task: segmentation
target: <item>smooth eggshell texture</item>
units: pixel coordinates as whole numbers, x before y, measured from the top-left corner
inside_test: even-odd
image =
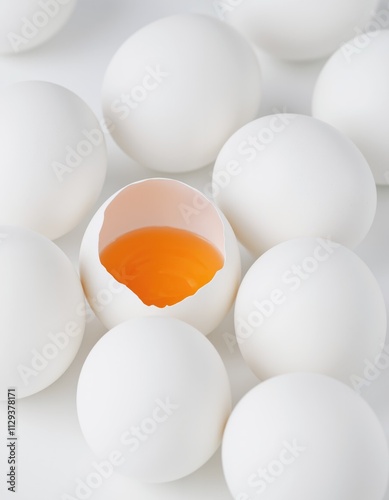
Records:
[[[299,238],[282,243],[268,251],[255,262],[244,278],[238,293],[235,308],[235,325],[239,347],[245,360],[260,380],[284,373],[300,371],[320,372],[334,377],[354,386],[363,378],[367,360],[374,364],[385,343],[386,331],[386,306],[381,290],[373,274],[362,260],[350,250],[329,240],[310,238]]]
[[[0,171],[0,224],[16,225],[28,228],[43,234],[51,239],[56,239],[73,229],[89,212],[98,198],[105,180],[107,161],[107,154],[104,136],[97,118],[86,104],[72,92],[60,86],[51,83],[35,81],[28,81],[11,85],[0,91],[0,156],[2,160],[2,167]]]
[[[14,54],[34,48],[44,43],[58,33],[68,21],[74,10],[77,0],[3,0],[0,4],[0,54]]]
[[[269,1],[247,0],[215,0],[214,5],[216,10],[221,17],[258,46],[279,58],[298,61],[322,58],[331,54],[344,42],[369,26],[370,19],[378,4],[378,0],[273,0]]]
[[[145,482],[167,482],[186,476],[202,466],[214,453],[220,445],[225,424],[231,410],[231,396],[228,376],[222,361],[214,346],[199,332],[187,324],[174,318],[138,318],[122,323],[103,336],[90,353],[83,367],[78,384],[77,401],[78,416],[83,434],[90,447],[100,458],[108,458],[113,452],[121,457],[121,464],[117,471]]]
[[[269,380],[252,389],[236,406],[227,425],[223,440],[222,453],[224,473],[231,493],[236,500],[313,500],[367,500],[382,500],[388,483],[389,457],[386,437],[381,424],[371,408],[359,395],[342,383],[323,375],[306,373],[283,375]]]
[[[157,20],[134,34],[124,43],[114,56],[106,72],[103,88],[103,108],[112,136],[125,153],[142,165],[158,171],[171,172],[183,172],[197,169],[211,163],[227,138],[237,129],[258,115],[261,92],[260,71],[256,57],[248,42],[238,33],[218,20],[211,17],[191,14],[183,14]]]
[[[263,117],[244,126],[229,139],[221,150],[214,167],[213,180],[215,200],[231,224],[238,238],[253,254],[257,256],[277,244],[292,238],[303,236],[315,236],[329,238],[352,248],[361,242],[369,230],[375,216],[377,193],[372,173],[364,157],[352,142],[331,126],[308,116],[292,114],[278,114]]]
[[[52,242],[39,234],[20,228],[8,226],[0,226],[0,301],[1,305],[0,318],[0,399],[7,399],[7,388],[15,387],[18,398],[28,396],[44,389],[57,380],[69,367],[77,353],[83,337],[85,326],[85,301],[79,277],[65,254]]]
[[[389,126],[389,65],[385,62],[389,61],[389,30],[383,30],[361,35],[349,41],[333,55],[323,68],[316,83],[313,98],[313,115],[317,118],[331,124],[354,141],[366,158],[373,172],[377,184],[389,184],[389,143],[387,133]]]
[[[181,182],[170,179],[158,179],[154,178],[138,182],[125,187],[105,202],[92,219],[86,231],[82,242],[80,254],[80,267],[82,283],[88,300],[95,313],[107,328],[111,328],[128,319],[141,316],[162,316],[175,317],[187,322],[205,334],[210,333],[222,320],[232,305],[235,298],[240,279],[240,258],[238,245],[234,234],[229,224],[221,213],[205,196],[195,189]],[[137,295],[124,285],[117,282],[101,263],[99,252],[119,236],[129,231],[148,226],[170,226],[194,232],[214,244],[224,256],[224,264],[211,281],[198,290],[195,295],[190,296],[174,305],[162,308],[145,305]]]

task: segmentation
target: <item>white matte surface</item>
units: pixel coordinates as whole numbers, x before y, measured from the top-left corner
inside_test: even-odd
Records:
[[[389,454],[382,427],[373,411],[353,390],[333,379],[322,375],[301,373],[285,375],[271,379],[253,389],[238,403],[227,425],[223,441],[222,457],[225,475],[231,492],[235,500],[283,500],[287,498],[291,500],[352,500],[381,500],[388,483],[389,471]]]
[[[316,238],[298,238],[280,244],[269,250],[256,261],[246,274],[239,289],[235,307],[235,328],[240,349],[245,360],[260,380],[285,373],[300,371],[325,373],[357,388],[357,380],[362,378],[366,360],[374,361],[378,359],[385,342],[387,324],[385,302],[376,279],[363,261],[349,249],[328,240]]]
[[[233,134],[220,151],[216,161],[213,175],[215,200],[231,224],[237,237],[254,255],[258,256],[273,246],[289,239],[301,236],[315,236],[328,238],[353,248],[362,241],[371,227],[376,209],[376,190],[373,177],[365,158],[350,140],[341,134],[333,127],[311,117],[293,114],[278,114],[263,117],[249,123]]]
[[[2,166],[0,173],[0,223],[25,227],[41,233],[51,239],[59,238],[74,228],[91,209],[101,192],[106,177],[107,153],[104,135],[97,118],[82,99],[66,88],[46,82],[30,81],[11,85],[0,92],[0,135],[3,139],[0,144],[0,155]]]
[[[133,317],[153,316],[174,317],[190,324],[206,335],[215,329],[227,314],[235,299],[241,276],[241,264],[238,243],[230,225],[222,213],[199,191],[179,181],[170,179],[155,179],[141,181],[125,187],[105,202],[94,215],[83,237],[80,254],[80,268],[81,278],[86,296],[93,310],[107,328],[111,328]],[[187,230],[207,239],[217,247],[223,256],[224,260],[223,266],[208,283],[198,289],[196,293],[170,306],[160,307],[145,304],[137,294],[114,278],[100,262],[100,252],[106,245],[102,234],[114,234],[116,229],[120,235],[141,227],[166,226]],[[124,223],[118,221],[122,214],[130,212],[134,214]],[[111,216],[107,214],[116,203],[116,210],[111,210]]]
[[[213,345],[195,328],[174,318],[149,317],[132,319],[119,325],[107,333],[96,345],[88,356],[81,372],[77,394],[77,407],[81,427],[87,442],[100,458],[107,459],[115,451],[120,453],[122,459],[117,471],[146,482],[164,482],[176,480],[193,472],[203,465],[213,455],[220,445],[224,428],[231,411],[231,393],[228,375],[221,359]]]
[[[32,49],[46,42],[59,32],[68,21],[76,6],[77,0],[5,0],[0,3],[0,54],[15,54]]]
[[[39,234],[24,229],[8,226],[0,226],[0,333],[0,400],[7,399],[7,388],[14,387],[19,398],[28,396],[44,389],[57,380],[67,369],[73,361],[81,344],[85,328],[85,301],[79,278],[67,256],[52,242]]]
[[[331,57],[324,67],[320,74],[314,91],[312,112],[315,117],[332,125],[346,135],[351,138],[365,156],[373,172],[377,184],[389,184],[389,143],[388,139],[389,119],[389,30],[381,30],[362,35],[350,40]]]
[[[68,87],[85,100],[98,117],[102,119],[101,102],[101,86],[106,67],[119,46],[134,32],[159,17],[192,11],[215,16],[212,1],[207,0],[79,0],[75,13],[61,33],[39,49],[14,57],[0,58],[0,86],[24,79],[48,80]],[[71,367],[55,384],[35,395],[19,401],[18,410],[18,467],[19,481],[17,494],[7,493],[4,481],[0,481],[0,495],[3,500],[66,500],[66,495],[77,498],[75,492],[78,481],[83,481],[95,470],[92,464],[97,459],[85,443],[77,419],[75,397],[78,377],[83,363],[89,351],[106,330],[92,314],[88,314],[87,330],[79,353]],[[100,487],[91,491],[89,500],[129,500],[231,500],[222,472],[219,452],[206,465],[193,475],[174,483],[159,485],[147,485],[114,474],[104,479]],[[260,57],[263,80],[263,97],[260,115],[283,111],[310,114],[312,89],[323,62],[295,65],[275,60],[261,53]],[[94,212],[109,196],[133,181],[160,174],[142,168],[130,160],[107,136],[110,162],[107,181],[100,199],[79,226],[56,243],[70,256],[76,267],[83,233]],[[356,250],[373,271],[383,290],[386,303],[389,303],[389,227],[388,223],[389,203],[389,189],[379,187],[378,210],[372,229],[366,239]],[[230,377],[234,404],[259,381],[244,364],[233,334],[233,318],[231,312],[221,325],[208,337],[222,355]],[[385,435],[389,438],[389,369],[378,369],[369,373],[361,394],[373,407],[385,429]],[[194,173],[174,176],[203,190],[209,191],[212,169],[206,168]],[[6,453],[4,442],[6,427],[5,405],[0,403],[0,470],[6,470]],[[245,271],[253,260],[243,251]],[[389,500],[389,490],[384,499]]]
[[[144,166],[163,172],[185,172],[201,168],[214,161],[222,145],[235,130],[258,115],[261,92],[260,70],[254,52],[247,41],[234,30],[220,21],[205,16],[181,15],[161,19],[137,32],[124,43],[114,56],[106,72],[103,89],[103,106],[109,129],[119,146],[132,158]]]
[[[337,49],[340,44],[366,28],[369,24],[370,18],[378,3],[378,0],[255,0],[215,0],[214,5],[219,15],[260,47],[277,57],[298,61],[321,58],[329,55]]]

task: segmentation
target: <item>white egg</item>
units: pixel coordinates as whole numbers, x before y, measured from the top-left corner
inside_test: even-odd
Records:
[[[386,306],[381,290],[373,274],[362,260],[350,250],[332,241],[318,238],[298,238],[277,245],[261,256],[248,271],[241,284],[235,306],[235,326],[239,346],[245,360],[254,373],[261,379],[290,372],[301,371],[322,372],[357,387],[363,380],[367,362],[373,364],[380,358],[386,335]]]
[[[104,136],[97,118],[86,104],[72,92],[60,86],[48,82],[29,81],[13,84],[0,91],[0,156],[2,160],[2,167],[0,171],[0,224],[16,225],[28,228],[43,234],[51,239],[55,239],[70,231],[88,214],[99,196],[105,179],[107,163],[107,155]]]
[[[321,58],[327,56],[336,50],[340,44],[371,25],[370,21],[379,0],[328,0],[324,2],[320,0],[275,0],[269,1],[247,0],[215,0],[214,5],[216,10],[220,17],[237,29],[255,44],[277,57],[290,60],[307,60]]]
[[[67,22],[72,14],[78,0],[5,0],[0,3],[0,54],[11,54],[29,50],[44,43],[58,33]]]
[[[263,117],[244,126],[229,139],[222,149],[215,164],[213,176],[213,185],[215,200],[231,224],[238,238],[251,252],[257,256],[278,243],[298,236],[319,236],[332,239],[352,248],[363,240],[370,228],[375,215],[377,194],[373,177],[366,160],[354,144],[333,127],[311,117],[292,114],[278,114]]]
[[[386,132],[389,128],[389,67],[387,63],[389,56],[389,30],[382,30],[361,35],[348,42],[334,54],[321,71],[315,87],[313,98],[313,115],[318,118],[332,125],[351,138],[359,148],[366,158],[373,172],[377,184],[389,184],[389,143]]]
[[[77,353],[83,337],[85,326],[85,300],[79,278],[71,263],[64,253],[53,243],[41,235],[25,229],[8,226],[0,226],[0,333],[0,400],[7,398],[7,388],[16,388],[17,398],[28,396],[44,389],[57,380],[69,367]]]
[[[214,453],[220,445],[224,427],[231,410],[231,394],[227,373],[219,354],[210,342],[198,331],[188,324],[173,318],[134,318],[119,325],[103,336],[90,353],[83,367],[79,380],[77,396],[77,409],[82,432],[91,449],[101,458],[120,457],[120,466],[115,470],[145,482],[168,482],[188,475],[203,465]]]
[[[141,316],[159,316],[176,317],[192,325],[205,334],[210,333],[222,320],[229,310],[235,298],[240,279],[240,257],[238,245],[233,231],[221,212],[201,193],[192,187],[176,180],[155,178],[138,182],[125,187],[105,202],[95,215],[87,229],[82,242],[80,256],[81,278],[88,301],[98,317],[107,328],[111,328],[128,319]],[[155,226],[170,227],[188,231],[206,240],[219,251],[223,259],[222,268],[215,273],[213,278],[193,294],[174,304],[163,307],[148,305],[135,293],[122,282],[118,282],[114,276],[102,265],[100,255],[107,246],[129,232],[142,228]]]
[[[375,413],[361,397],[345,385],[329,377],[317,374],[302,373],[285,375],[268,380],[251,390],[236,406],[227,424],[222,445],[223,470],[230,490],[235,500],[293,500],[382,500],[388,483],[389,455],[385,433]]]
[[[123,151],[142,165],[159,171],[172,172],[183,172],[197,169],[211,163],[227,138],[238,128],[258,115],[261,92],[260,71],[256,57],[248,42],[237,32],[216,19],[199,15],[183,14],[160,19],[145,27],[130,37],[115,54],[106,72],[103,89],[103,108],[112,136]]]

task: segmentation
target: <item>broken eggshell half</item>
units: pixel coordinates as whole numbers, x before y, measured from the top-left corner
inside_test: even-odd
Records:
[[[80,256],[80,273],[86,297],[95,313],[105,326],[109,329],[133,317],[155,316],[174,317],[190,324],[203,333],[208,334],[217,327],[229,310],[235,298],[241,277],[240,255],[237,240],[231,227],[219,209],[198,190],[179,181],[171,179],[155,178],[136,182],[125,187],[116,193],[103,204],[93,217],[86,231],[82,242]],[[223,255],[223,266],[215,274],[212,279],[193,294],[170,306],[160,307],[145,304],[133,291],[124,284],[117,281],[101,262],[101,252],[109,245],[125,234],[138,229],[155,226],[176,228],[189,231],[211,243]]]

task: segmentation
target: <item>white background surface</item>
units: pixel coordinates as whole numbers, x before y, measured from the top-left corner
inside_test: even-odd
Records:
[[[212,0],[80,0],[72,19],[63,31],[53,40],[32,52],[0,59],[0,88],[12,82],[31,79],[47,80],[67,87],[82,97],[92,108],[97,116],[101,118],[100,93],[103,76],[107,65],[117,48],[136,30],[161,16],[189,11],[214,15]],[[75,497],[76,478],[84,479],[93,470],[92,463],[95,459],[83,441],[77,420],[75,402],[77,379],[84,360],[91,348],[106,330],[96,319],[88,325],[81,349],[74,363],[62,378],[46,390],[18,402],[18,493],[14,494],[7,492],[5,475],[6,433],[5,404],[0,405],[0,498],[23,500],[60,500],[65,493]],[[93,500],[113,499],[160,500],[227,500],[231,498],[223,481],[219,452],[213,459],[195,474],[181,481],[160,486],[142,485],[120,476],[114,475],[89,497]],[[276,110],[309,114],[312,89],[318,73],[324,61],[307,64],[282,63],[260,53],[264,82],[261,114],[268,114]],[[372,230],[357,252],[369,265],[381,284],[387,305],[389,302],[389,188],[381,187],[379,191],[378,213]],[[230,375],[235,402],[258,381],[244,365],[238,349],[230,353],[222,334],[233,333],[232,317],[231,313],[215,332],[209,337],[222,355]],[[108,178],[103,192],[95,208],[119,188],[131,182],[155,174],[136,165],[108,138],[110,156]],[[361,393],[370,402],[383,424],[389,438],[389,369],[385,371]],[[85,221],[69,234],[56,241],[76,265],[81,238],[92,212]],[[201,189],[210,181],[211,166],[198,172],[176,177]],[[245,254],[245,271],[251,260]]]

